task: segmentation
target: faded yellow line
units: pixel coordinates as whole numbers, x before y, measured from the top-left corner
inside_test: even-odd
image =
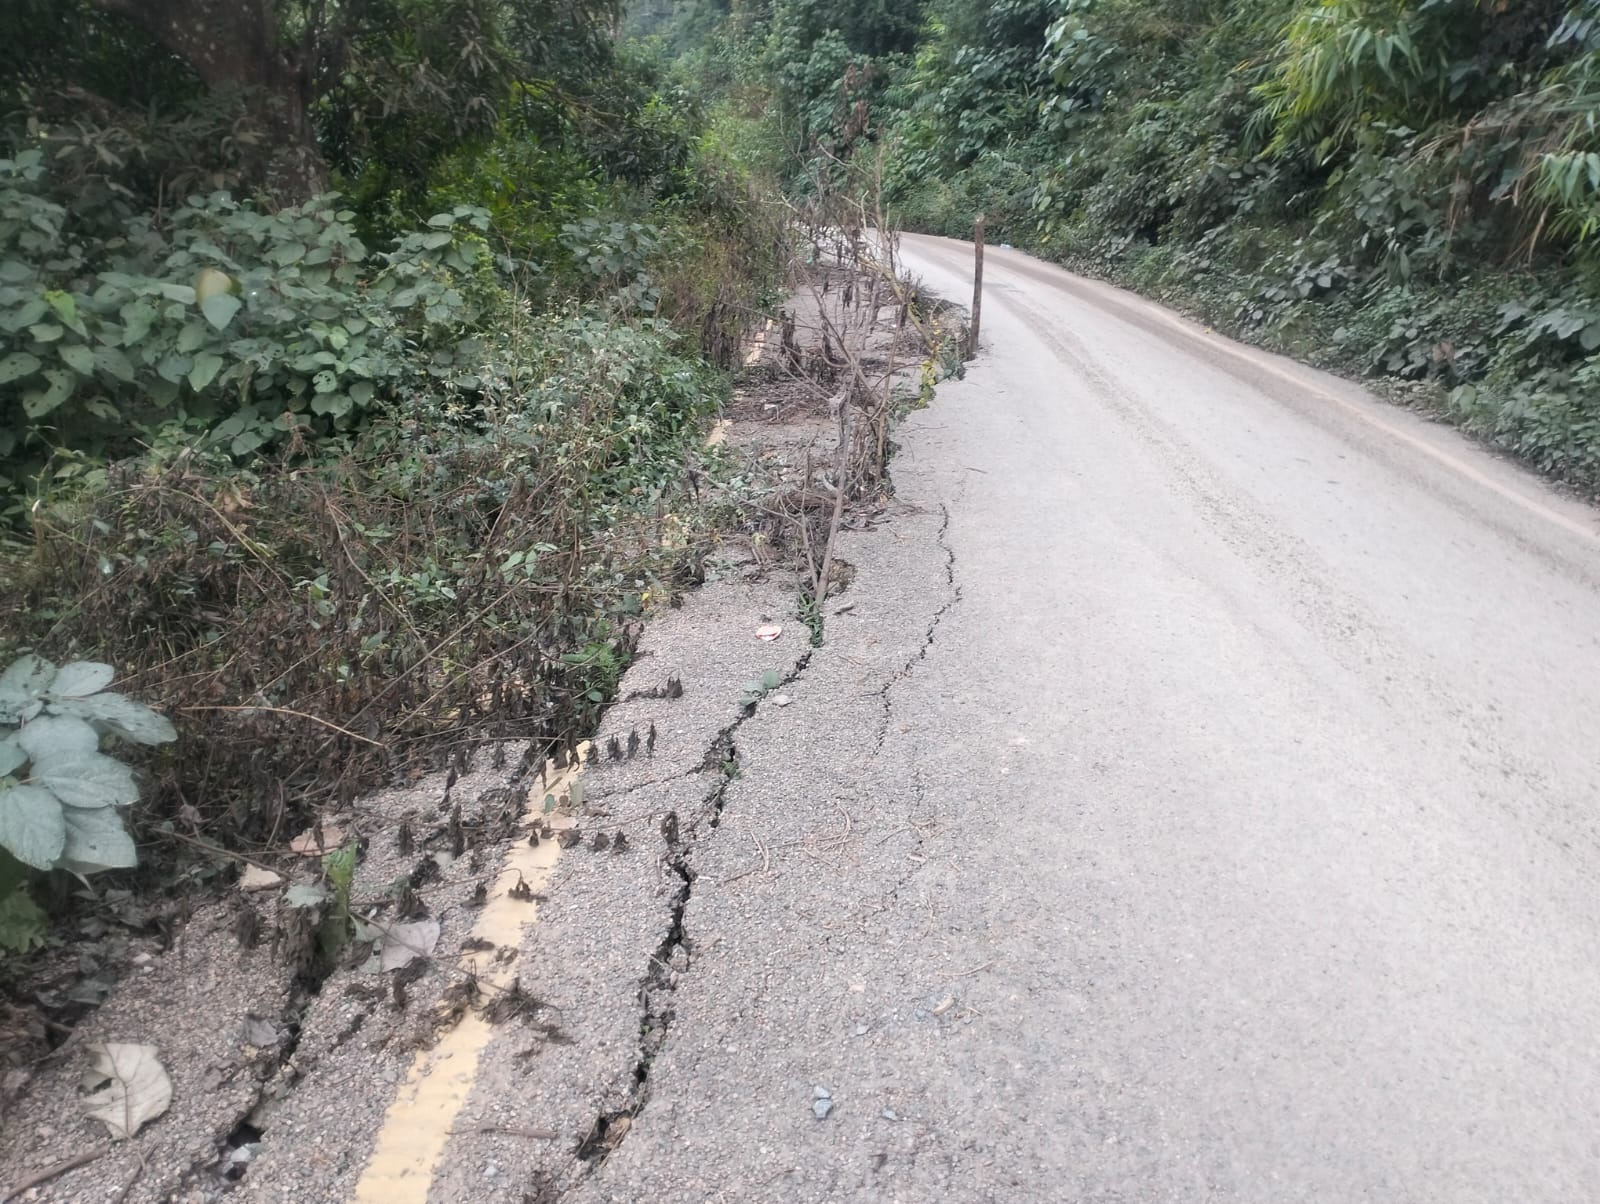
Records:
[[[354,1192],[354,1204],[426,1204],[431,1185],[445,1153],[451,1132],[476,1080],[479,1062],[494,1030],[479,1010],[473,1008],[442,1034],[432,1049],[419,1052],[387,1112],[372,1153]],[[559,841],[550,838],[533,847],[521,840],[515,843],[471,934],[498,947],[520,948],[526,930],[538,920],[537,902],[514,899],[510,892],[523,883],[537,894],[547,883],[560,855]],[[567,796],[580,771],[575,766],[557,774],[549,763],[530,796],[525,818],[536,823],[546,818],[543,805],[546,795]],[[473,972],[486,993],[509,987],[517,975],[517,961],[485,965],[471,955],[463,957],[460,968]],[[548,817],[555,828],[572,825],[571,818],[554,814]],[[587,742],[579,748],[579,764],[588,751]]]
[[[768,319],[758,333],[753,337],[751,350],[745,355],[743,363],[747,367],[754,365],[761,357],[764,351],[768,334],[775,324],[772,319]]]

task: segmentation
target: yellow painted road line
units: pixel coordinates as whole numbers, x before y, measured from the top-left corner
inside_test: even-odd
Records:
[[[426,1204],[431,1185],[445,1154],[450,1134],[475,1082],[480,1060],[494,1029],[475,1007],[441,1035],[433,1048],[418,1053],[387,1114],[354,1195],[355,1204]],[[548,839],[534,847],[520,839],[510,848],[503,868],[471,934],[500,948],[520,949],[526,930],[538,921],[538,903],[513,898],[511,891],[523,884],[537,894],[548,882],[561,853],[558,840]],[[534,825],[545,820],[544,798],[568,794],[589,747],[587,742],[579,747],[578,765],[556,774],[550,764],[537,780],[542,786],[531,791],[525,819]],[[500,966],[469,955],[462,958],[461,969],[475,973],[485,994],[510,987],[517,976],[517,959]],[[557,828],[571,826],[572,819],[551,814],[550,821]]]

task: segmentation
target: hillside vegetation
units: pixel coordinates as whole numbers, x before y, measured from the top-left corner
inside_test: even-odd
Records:
[[[723,83],[730,98],[764,85],[773,102],[762,118],[773,141],[816,164],[882,153],[884,197],[905,228],[965,237],[978,210],[986,213],[990,236],[1143,289],[1251,340],[1345,371],[1425,384],[1411,394],[1551,475],[1590,490],[1600,486],[1600,282],[1595,253],[1600,214],[1600,4],[1591,0],[1084,0],[683,0],[642,10],[634,19],[698,78]]]
[[[545,752],[592,726],[629,657],[638,614],[688,580],[710,526],[694,487],[705,419],[721,402],[742,331],[762,310],[782,265],[781,235],[696,100],[651,59],[617,43],[615,0],[238,0],[12,0],[0,53],[0,743],[0,945],[27,949],[45,933],[37,904],[100,898],[64,874],[143,863],[175,889],[227,870],[212,851],[279,847],[327,805],[512,735]],[[88,705],[68,690],[114,678],[120,696],[161,710],[173,726],[139,747],[101,715],[68,733],[52,716]],[[142,793],[127,840],[109,816]],[[57,766],[109,782],[92,790]],[[100,843],[84,837],[90,799]]]

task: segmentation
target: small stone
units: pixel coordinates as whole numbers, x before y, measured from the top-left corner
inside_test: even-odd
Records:
[[[483,1171],[483,1177],[487,1180],[492,1180],[498,1177],[500,1173],[500,1169],[495,1163],[491,1162],[486,1165]]]
[[[814,1086],[814,1099],[824,1099],[831,1098],[831,1092],[827,1087],[820,1085]]]
[[[880,1114],[883,1119],[891,1121],[898,1121],[898,1116],[894,1109],[890,1108],[884,1108]]]
[[[855,1036],[862,1036],[867,1035],[870,1030],[868,1026],[864,1024],[860,1024],[855,1029]]]
[[[780,707],[787,707],[793,701],[791,697],[785,694],[778,694],[772,700],[774,705]]]
[[[813,1101],[812,1110],[815,1119],[824,1120],[830,1115],[834,1105],[832,1100],[828,1098],[819,1098]]]

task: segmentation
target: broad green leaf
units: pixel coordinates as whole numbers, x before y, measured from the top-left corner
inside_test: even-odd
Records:
[[[44,343],[54,342],[63,337],[65,330],[63,326],[51,323],[39,323],[29,327],[29,333],[37,342]]]
[[[310,407],[313,413],[320,415],[341,418],[351,411],[354,403],[349,395],[341,393],[319,393],[312,401]]]
[[[49,384],[44,390],[33,390],[23,395],[23,411],[31,418],[43,417],[56,409],[71,396],[75,381],[73,374],[62,369],[45,369],[44,375]]]
[[[48,919],[24,888],[18,886],[0,900],[0,949],[6,949],[19,954],[26,953],[42,944],[48,928]]]
[[[7,317],[0,321],[0,326],[9,331],[16,331],[34,324],[49,311],[43,299],[36,297],[23,303],[22,307]]]
[[[50,702],[48,709],[54,715],[90,720],[101,725],[118,736],[136,743],[152,745],[176,740],[176,732],[169,720],[146,706],[117,694],[99,693],[86,697]],[[30,725],[25,732],[46,721],[41,719]]]
[[[63,362],[82,376],[92,376],[95,369],[95,353],[86,345],[79,343],[67,344],[63,343],[58,348],[58,353]]]
[[[17,658],[0,676],[0,697],[13,694],[32,697],[43,694],[59,671],[54,663],[29,652]]]
[[[137,801],[139,790],[131,768],[106,755],[97,752],[75,754],[36,760],[30,771],[30,781],[48,790],[66,806],[87,809],[130,804]]]
[[[79,873],[88,873],[103,869],[132,868],[138,864],[137,850],[120,813],[114,809],[81,809],[69,807],[62,810],[66,836],[60,860],[66,867]]]
[[[25,724],[13,737],[35,764],[56,759],[96,752],[99,744],[99,734],[81,717],[54,713],[57,707],[51,706],[52,714],[42,716]],[[75,702],[61,705],[79,705]]]
[[[0,844],[18,860],[36,869],[47,870],[55,865],[64,847],[66,832],[62,806],[51,793],[36,785],[19,785],[0,790]]]
[[[192,321],[185,324],[179,333],[175,348],[182,354],[191,354],[207,344],[212,337],[206,323],[199,321]]]
[[[166,355],[156,366],[157,373],[165,380],[175,385],[183,381],[193,366],[193,361],[188,355]]]
[[[41,699],[25,695],[6,693],[0,695],[0,723],[14,725],[29,722],[42,713],[44,704]]]
[[[320,394],[331,393],[338,387],[338,381],[335,373],[327,370],[317,371],[313,378],[313,384],[316,392]]]
[[[28,760],[27,755],[13,737],[0,741],[0,777],[11,774]]]
[[[51,290],[44,295],[47,303],[62,323],[70,327],[76,325],[78,321],[76,301],[72,295],[60,290]]]
[[[30,375],[40,368],[41,361],[30,353],[17,351],[0,360],[0,384],[6,384]]]
[[[59,669],[49,686],[49,693],[56,697],[80,697],[96,693],[105,688],[113,680],[114,672],[111,666],[102,663],[77,661],[68,663]]]
[[[219,293],[205,298],[201,304],[201,310],[208,322],[219,331],[226,329],[243,305],[239,299],[227,293]]]
[[[136,372],[133,364],[120,348],[109,346],[101,346],[94,351],[94,362],[98,367],[117,379],[126,383],[132,383],[135,379]]]
[[[191,388],[198,392],[202,391],[214,380],[224,363],[221,357],[211,352],[200,352],[194,358],[194,362],[187,378]]]
[[[453,239],[452,234],[447,231],[435,231],[422,236],[422,245],[427,249],[437,249],[449,245]]]
[[[370,404],[375,392],[375,387],[371,381],[363,380],[356,382],[350,386],[349,391],[350,398],[356,406],[365,407]]]

